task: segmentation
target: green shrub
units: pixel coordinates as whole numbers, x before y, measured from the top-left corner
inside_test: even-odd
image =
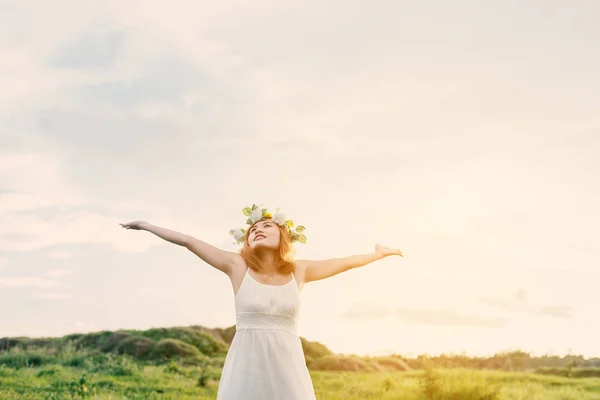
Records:
[[[130,336],[119,343],[115,350],[119,354],[124,354],[132,356],[138,359],[142,359],[146,357],[151,350],[155,343],[150,339],[145,337],[137,336]]]
[[[16,369],[32,367],[39,367],[43,365],[50,364],[54,362],[54,358],[50,355],[42,353],[22,352],[8,352],[10,353],[0,354],[0,366],[3,365]]]
[[[111,352],[115,350],[125,341],[130,338],[129,334],[124,332],[118,331],[103,339],[105,339],[104,343],[100,347],[101,352]]]
[[[195,347],[178,339],[163,339],[154,345],[148,356],[149,359],[154,360],[170,360],[174,358],[183,358],[196,357],[200,358],[203,354]]]
[[[600,378],[600,368],[572,368],[564,367],[562,368],[558,367],[554,368],[550,367],[542,367],[535,370],[535,373],[545,375],[552,375],[566,377],[578,378],[595,377]]]
[[[65,341],[74,343],[77,350],[88,349],[99,349],[106,344],[109,339],[114,333],[110,331],[102,331],[100,332],[96,332],[84,334],[74,334],[66,336],[63,338]]]
[[[0,377],[9,377],[16,376],[18,373],[16,369],[0,363]]]
[[[53,377],[57,377],[63,374],[63,370],[62,367],[55,365],[51,365],[53,366],[49,366],[41,368],[39,372],[35,375],[38,377],[44,377],[48,376]]]
[[[197,329],[185,327],[180,327],[176,328],[157,328],[144,331],[129,331],[136,335],[152,339],[155,343],[167,339],[173,339],[191,345],[203,354],[209,356],[218,355],[227,352],[227,347],[224,342],[219,341],[213,336]]]
[[[318,358],[330,355],[332,355],[332,353],[327,347],[322,344],[318,342],[309,341],[301,337],[301,342],[302,346],[305,356],[313,358]]]
[[[380,370],[397,371],[407,371],[412,369],[408,365],[405,361],[397,357],[389,356],[387,357],[381,357],[369,358],[368,360],[377,365],[378,365]]]
[[[338,355],[328,355],[316,359],[310,358],[307,362],[308,368],[316,370],[331,371],[357,371],[361,370],[366,371],[375,371],[377,367],[366,361],[356,356]]]

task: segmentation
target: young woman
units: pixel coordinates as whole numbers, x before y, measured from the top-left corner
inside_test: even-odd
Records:
[[[300,304],[300,293],[304,284],[313,281],[325,279],[345,271],[365,265],[387,256],[403,254],[398,250],[376,245],[374,253],[322,260],[295,260],[293,242],[305,243],[304,226],[297,226],[294,230],[294,223],[278,210],[274,215],[254,205],[243,209],[248,229],[231,230],[230,233],[242,247],[239,253],[222,250],[188,235],[152,225],[144,221],[135,221],[120,225],[127,229],[146,230],[165,240],[187,248],[207,263],[226,274],[230,279],[234,293],[236,317],[236,332],[225,360],[219,385],[217,400],[307,400],[316,398],[297,330],[297,322]]]

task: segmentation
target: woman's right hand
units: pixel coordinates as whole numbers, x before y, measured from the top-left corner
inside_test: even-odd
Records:
[[[123,228],[128,229],[140,230],[144,229],[144,225],[145,225],[149,224],[145,221],[133,221],[131,222],[123,224],[121,222],[120,224]]]

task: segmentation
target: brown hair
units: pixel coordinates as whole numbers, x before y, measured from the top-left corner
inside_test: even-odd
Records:
[[[278,269],[283,274],[287,274],[295,271],[295,265],[294,260],[295,252],[290,235],[287,228],[275,223],[280,232],[279,261]],[[262,266],[259,259],[249,245],[248,238],[251,230],[254,225],[252,225],[247,230],[245,234],[243,247],[240,252],[240,254],[244,260],[247,266],[253,270],[258,272],[262,270]]]

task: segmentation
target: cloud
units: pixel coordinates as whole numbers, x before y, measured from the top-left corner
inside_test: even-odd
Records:
[[[75,271],[71,270],[60,270],[56,269],[58,270],[51,270],[46,272],[46,275],[55,277],[66,276],[75,274]]]
[[[51,259],[68,259],[72,258],[72,254],[67,252],[58,251],[54,251],[47,254],[47,257]]]
[[[102,199],[83,194],[79,186],[65,179],[63,165],[56,156],[37,153],[0,154],[0,180],[3,184],[3,191],[0,195],[0,251],[28,251],[50,246],[64,244],[98,243],[110,245],[117,249],[125,251],[146,251],[154,242],[150,237],[139,235],[123,240],[125,234],[117,223],[126,219],[130,213],[142,214],[147,218],[155,218],[166,213],[165,209],[145,203],[141,204],[118,198],[106,203]]]
[[[72,297],[70,294],[66,293],[39,293],[34,295],[35,298],[44,299],[67,299]]]
[[[520,289],[512,296],[499,296],[481,297],[479,300],[483,303],[495,308],[497,308],[514,313],[523,314],[532,317],[549,317],[571,319],[575,316],[576,310],[572,307],[564,305],[556,306],[534,306],[529,303],[526,289]]]
[[[546,306],[535,310],[535,314],[539,316],[546,316],[559,318],[572,319],[575,315],[576,311],[573,307],[567,306]]]
[[[0,179],[4,190],[0,195],[0,218],[14,212],[26,210],[37,209],[58,205],[65,207],[81,205],[83,202],[83,198],[79,191],[65,181],[63,174],[61,163],[57,157],[49,154],[25,152],[10,154],[0,154]]]
[[[123,49],[126,37],[122,31],[114,31],[104,32],[95,30],[82,37],[77,38],[76,42],[69,44],[59,51],[53,59],[51,63],[57,67],[77,69],[103,68],[112,67],[116,63],[118,55]]]
[[[0,277],[0,287],[16,287],[20,288],[25,287],[30,287],[43,288],[54,287],[60,285],[56,282],[51,280],[37,277]]]
[[[463,314],[448,310],[418,309],[405,308],[401,307],[394,308],[390,308],[375,306],[364,306],[351,310],[343,314],[344,317],[356,319],[370,319],[393,318],[398,318],[410,323],[429,325],[468,326],[495,328],[503,327],[507,321],[503,318]]]
[[[0,258],[0,268],[2,268],[7,267],[9,263],[7,259],[3,258]]]

